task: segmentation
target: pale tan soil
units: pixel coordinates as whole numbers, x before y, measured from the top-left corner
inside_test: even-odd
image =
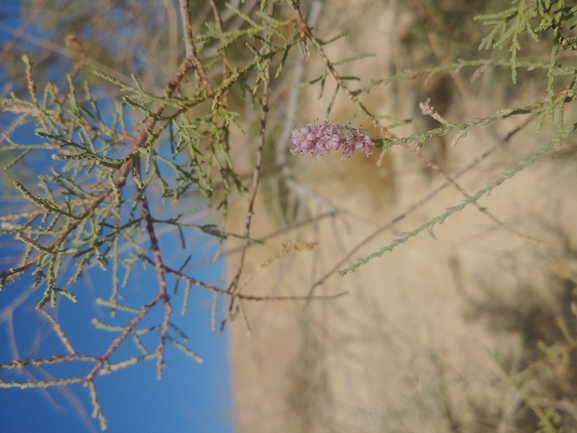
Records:
[[[240,317],[230,325],[230,344],[237,432],[443,432],[524,431],[521,394],[508,384],[493,354],[498,353],[513,374],[521,368],[527,348],[523,330],[490,321],[501,316],[503,323],[514,319],[512,310],[503,310],[500,316],[481,314],[493,305],[535,305],[561,318],[560,292],[564,289],[550,269],[565,273],[565,282],[577,275],[576,255],[569,254],[576,246],[559,240],[575,239],[576,181],[570,170],[560,170],[557,162],[542,160],[496,189],[478,202],[508,225],[531,236],[551,243],[539,246],[500,227],[471,205],[433,228],[435,239],[426,231],[345,276],[332,275],[315,294],[333,294],[348,290],[348,295],[331,301],[315,301],[305,308],[303,302],[244,302],[253,335],[249,337]],[[306,157],[288,156],[295,179],[309,194],[290,192],[301,207],[298,221],[330,211],[321,198],[336,206],[337,215],[290,231],[250,249],[244,277],[251,275],[261,262],[275,254],[287,240],[318,242],[318,251],[292,253],[257,274],[242,292],[261,295],[301,295],[365,237],[422,198],[443,181],[406,150],[397,147],[389,152],[382,167],[376,165],[378,155],[367,158],[357,155],[346,161],[330,155],[314,161]],[[398,51],[398,39],[411,23],[410,13],[391,3],[372,3],[370,8],[339,9],[349,19],[339,20],[328,2],[318,32],[326,35],[328,26],[362,24],[348,41],[327,50],[330,58],[341,58],[359,50],[362,41],[369,41],[365,51],[376,52],[377,58],[362,60],[345,73],[357,73],[365,80],[389,75],[392,66],[405,67]],[[472,195],[549,141],[547,131],[538,137],[531,125],[459,180],[459,184]],[[475,129],[453,148],[428,141],[422,151],[452,174],[497,142],[523,119],[515,119]],[[418,111],[417,102],[427,96],[422,79],[393,86],[363,99],[371,110],[403,118],[414,117],[416,122],[395,133],[402,134],[431,127]],[[520,105],[536,97],[526,92],[514,101],[505,101],[502,94],[490,94],[491,72],[468,90],[469,94],[460,95],[451,81],[453,95],[443,114],[453,120],[487,115],[506,106]],[[364,246],[347,262],[347,266],[461,202],[465,197],[450,187]],[[270,192],[258,196],[251,236],[258,238],[279,230],[278,201]],[[303,90],[298,120],[305,123],[324,112],[328,99],[315,100],[318,88]],[[354,108],[342,95],[332,117],[367,126],[369,122],[353,118]],[[236,229],[243,227],[247,201],[240,201],[234,211]],[[231,275],[236,271],[236,257],[229,261]],[[440,82],[428,82],[432,95]],[[318,71],[312,63],[306,67]]]

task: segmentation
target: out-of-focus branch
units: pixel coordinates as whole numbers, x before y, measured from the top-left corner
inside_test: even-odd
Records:
[[[229,61],[226,47],[221,48],[222,66],[222,82],[226,82],[230,78]],[[224,33],[224,25],[222,20],[221,15],[215,0],[209,0],[210,5],[211,7],[216,21],[217,27],[220,31]],[[228,91],[223,93],[221,98],[221,102],[224,107],[228,107]]]
[[[251,224],[254,213],[254,206],[260,178],[262,161],[262,156],[266,135],[266,122],[269,109],[268,103],[270,80],[270,69],[268,64],[265,71],[266,78],[263,84],[263,89],[261,115],[260,122],[259,141],[256,153],[256,158],[251,187],[251,191],[247,213],[245,218],[244,237],[249,237]],[[238,285],[244,266],[248,242],[243,247],[240,255],[238,269],[229,286],[228,293],[234,293],[238,289]],[[232,315],[235,304],[233,297],[229,302],[228,317]],[[227,319],[222,320],[221,329],[223,329]]]
[[[0,29],[6,32],[33,44],[40,46],[53,52],[57,53],[74,60],[78,60],[78,55],[74,50],[66,48],[41,38],[36,37],[26,33],[19,32],[4,24],[0,23]],[[93,69],[107,74],[124,83],[131,83],[131,78],[121,73],[114,69],[100,63],[85,56],[83,59],[85,65]]]
[[[183,31],[183,38],[185,45],[186,58],[192,61],[201,78],[209,92],[209,96],[214,96],[214,91],[210,82],[207,76],[206,71],[202,63],[198,57],[196,48],[193,39],[192,25],[190,17],[191,17],[190,9],[188,4],[188,0],[180,0],[181,16]]]

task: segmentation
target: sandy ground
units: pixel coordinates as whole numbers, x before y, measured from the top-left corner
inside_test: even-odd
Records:
[[[441,223],[341,278],[336,272],[314,290],[316,295],[348,294],[335,300],[257,302],[243,303],[252,333],[249,337],[240,317],[229,326],[237,432],[365,432],[534,431],[535,415],[525,405],[521,391],[510,384],[505,375],[517,373],[535,359],[537,341],[557,332],[571,300],[566,296],[577,274],[573,222],[577,206],[574,191],[577,182],[570,169],[547,157],[501,185],[478,203],[510,228],[546,243],[540,245],[499,225],[472,205]],[[396,148],[389,151],[382,166],[377,166],[378,155],[341,160],[338,155],[318,159],[288,156],[296,187],[287,190],[292,217],[281,220],[278,181],[264,178],[251,233],[255,239],[331,211],[335,214],[267,239],[266,245],[251,247],[243,277],[255,276],[242,290],[255,295],[303,295],[361,241],[445,182],[405,149]],[[367,22],[340,50],[358,50],[358,43],[369,39],[378,55],[353,71],[368,79],[383,76],[394,67],[399,68],[399,37],[412,20],[409,14],[391,2],[353,10],[347,22]],[[534,125],[530,125],[460,178],[459,185],[471,196],[546,144],[550,138],[546,131],[536,137]],[[454,147],[435,141],[426,142],[422,153],[453,174],[497,143],[524,119],[513,119],[474,129]],[[376,112],[416,118],[414,123],[398,131],[399,135],[430,127],[415,107],[426,85],[431,95],[447,83],[418,81],[392,86],[364,100]],[[454,187],[448,187],[356,251],[341,269],[386,245],[465,199]],[[448,85],[454,88],[450,101],[437,100],[450,119],[485,116],[504,106],[520,105],[532,95],[519,94],[514,104],[504,105],[504,95],[490,95],[490,72],[483,80],[460,95],[453,79]],[[293,252],[256,273],[260,263],[276,254],[289,240],[319,243],[316,252]],[[303,108],[298,117],[305,123],[326,107],[326,100],[309,99],[318,89],[300,94]],[[337,104],[332,117],[362,123],[344,96]],[[237,227],[243,227],[246,201],[239,201],[234,212]],[[335,18],[328,5],[318,29],[322,34]],[[230,260],[230,273],[236,271],[236,256]],[[573,407],[571,402],[561,412],[568,417]],[[478,105],[478,95],[485,95],[485,106]],[[330,48],[329,56],[340,52]]]

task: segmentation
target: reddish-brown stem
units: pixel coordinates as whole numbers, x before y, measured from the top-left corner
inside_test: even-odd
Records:
[[[156,297],[148,304],[143,307],[135,318],[130,321],[119,336],[115,339],[113,341],[102,356],[98,358],[98,361],[94,368],[82,379],[86,383],[93,381],[96,374],[102,369],[104,364],[117,349],[126,338],[135,328],[138,324],[149,312],[157,303],[164,299],[163,293],[158,293]]]
[[[52,324],[54,330],[64,345],[71,355],[77,355],[77,354],[70,341],[64,332],[60,325],[49,313],[42,309],[39,309],[40,313]]]
[[[180,0],[181,16],[183,31],[183,37],[185,45],[186,54],[186,58],[191,60],[208,91],[210,96],[214,96],[214,91],[202,63],[198,57],[196,47],[193,40],[192,24],[190,19],[191,15],[188,0]]]
[[[266,73],[266,80],[264,81],[260,122],[259,142],[256,154],[255,168],[253,174],[251,189],[251,193],[245,221],[244,237],[248,238],[250,234],[250,230],[253,214],[254,216],[254,203],[256,198],[260,176],[262,161],[262,156],[264,144],[266,136],[266,123],[268,111],[268,102],[270,78],[269,75],[269,69],[267,66]],[[233,293],[238,289],[238,283],[240,279],[244,265],[248,243],[246,243],[242,248],[237,271],[229,287],[228,292]],[[230,316],[234,308],[234,297],[231,298],[228,311]],[[226,319],[222,321],[221,330],[227,320]]]
[[[165,275],[166,268],[163,263],[162,256],[158,239],[154,229],[153,220],[150,210],[146,194],[143,194],[141,201],[144,216],[146,223],[146,229],[148,233],[153,253],[155,267],[157,271],[157,278],[159,286],[159,290],[158,297],[164,301],[165,309],[165,315],[161,326],[160,341],[157,350],[157,367],[160,378],[165,364],[164,359],[164,351],[172,309],[170,302],[170,298],[167,292],[167,285]],[[139,171],[139,165],[136,170]]]
[[[228,66],[229,63],[226,46],[221,49],[222,65],[222,83],[226,82],[230,77],[230,70]],[[224,27],[220,12],[217,5],[215,0],[209,0],[214,16],[216,21],[217,27],[220,31],[224,33]],[[226,108],[228,105],[228,91],[225,91],[220,98],[221,104]]]
[[[332,299],[346,294],[346,292],[338,293],[334,295],[322,296],[313,296],[312,299],[309,295],[283,296],[261,296],[245,294],[237,292],[231,292],[214,286],[208,285],[175,269],[165,266],[164,269],[167,274],[171,274],[188,283],[192,286],[196,286],[208,291],[227,297],[240,299],[250,301],[276,301],[303,300]]]

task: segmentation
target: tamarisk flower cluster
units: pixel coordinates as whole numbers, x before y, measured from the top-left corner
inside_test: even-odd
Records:
[[[295,127],[291,132],[291,154],[309,154],[314,157],[328,153],[332,151],[342,151],[343,159],[349,157],[356,151],[360,150],[367,156],[371,154],[375,146],[375,142],[370,136],[366,135],[366,130],[350,127],[348,122],[342,125],[332,121],[325,121],[320,124],[318,120],[312,122],[307,125],[299,127]]]

